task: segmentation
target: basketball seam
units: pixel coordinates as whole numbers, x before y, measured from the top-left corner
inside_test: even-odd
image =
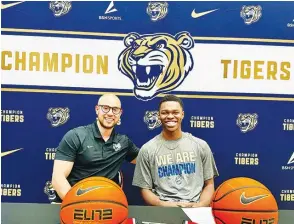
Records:
[[[66,224],[63,220],[61,216],[61,218],[62,224]]]
[[[85,182],[92,181],[97,181],[96,177],[97,178],[99,178],[99,181],[102,181],[113,184],[115,187],[121,190],[121,188],[118,184],[113,181],[109,179],[104,177],[93,176],[91,177],[87,177],[74,185],[73,187],[72,185],[72,188],[76,187],[76,186],[81,184]]]
[[[215,216],[214,218],[221,222],[221,224],[225,224],[221,219]]]
[[[240,187],[232,190],[228,192],[222,196],[218,199],[217,200],[213,200],[213,202],[216,202],[222,199],[228,195],[229,194],[233,192],[241,189],[252,188],[260,188],[268,191],[269,190],[263,187],[257,186],[246,186],[244,187]]]
[[[125,218],[122,222],[119,223],[121,224],[127,220],[128,218],[129,217]]]
[[[222,183],[218,188],[215,193],[216,196],[217,194],[221,188],[225,183]]]
[[[270,213],[279,212],[276,210],[252,210],[254,211],[250,210],[242,210],[226,209],[215,209],[213,208],[212,210],[218,211],[222,211],[237,212],[254,212],[252,213],[259,212],[263,212]]]
[[[83,200],[85,201],[73,202],[63,206],[62,208],[61,206],[61,210],[66,207],[70,206],[71,205],[85,203],[91,203],[100,202],[113,203],[119,205],[123,207],[128,208],[128,207],[121,203],[110,200]]]
[[[113,181],[109,179],[105,178],[97,181],[103,181],[107,183],[109,183],[116,187],[117,189],[122,190],[121,187],[117,185],[118,184]],[[90,182],[94,181],[94,182],[98,180],[89,180],[88,178],[94,178],[96,177],[89,177],[87,178],[86,179],[79,181],[81,182],[76,183],[73,187],[72,185],[72,188],[76,187],[76,186],[84,183],[85,182]],[[101,178],[102,177],[98,177],[96,178]]]

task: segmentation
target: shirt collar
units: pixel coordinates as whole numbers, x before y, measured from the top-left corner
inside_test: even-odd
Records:
[[[100,131],[97,124],[97,120],[96,119],[93,123],[92,130],[93,128],[94,137],[103,139]],[[117,143],[116,138],[115,139],[116,134],[115,129],[113,129],[111,134],[110,137],[107,142],[113,142]]]

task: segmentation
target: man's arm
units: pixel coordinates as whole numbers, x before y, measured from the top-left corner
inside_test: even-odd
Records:
[[[63,199],[64,197],[70,189],[71,187],[67,179],[73,167],[77,151],[78,150],[80,146],[80,142],[77,133],[73,130],[69,130],[62,139],[57,148],[53,167],[52,178],[52,183],[53,187],[57,193],[60,198]]]
[[[66,178],[67,178],[71,171],[74,163],[72,162],[67,161],[55,160],[54,162],[52,178],[52,183],[53,187],[56,191],[59,196],[62,200],[69,190],[70,190],[71,186],[67,180]]]
[[[209,207],[215,190],[214,187],[214,179],[212,178],[210,179],[209,179],[204,182],[204,186],[200,196],[200,201],[197,203],[191,203],[191,207]]]
[[[154,194],[151,190],[147,189],[141,189],[141,193],[144,200],[148,205],[155,206],[172,207],[191,207],[190,204],[190,203],[177,202],[165,201],[160,200],[159,197]]]
[[[219,175],[215,162],[213,155],[209,146],[205,141],[204,141],[200,143],[201,147],[201,155],[203,168],[204,184],[200,197],[199,203],[192,203],[192,207],[209,207],[214,193],[214,178],[218,176],[220,176]]]
[[[126,160],[133,164],[136,164],[136,159],[138,155],[139,151],[139,148],[129,139],[128,138],[129,146],[127,155]]]

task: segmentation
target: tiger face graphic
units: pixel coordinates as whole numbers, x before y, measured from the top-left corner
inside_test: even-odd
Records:
[[[157,111],[146,111],[144,117],[144,123],[146,123],[149,130],[152,130],[156,128],[161,126],[161,120],[160,122],[158,115],[159,117],[159,112]]]
[[[258,116],[256,113],[252,114],[247,113],[245,114],[241,114],[241,112],[238,116],[236,123],[239,126],[242,133],[245,133],[254,129],[256,126],[258,122],[257,120]]]
[[[154,34],[140,35],[137,33],[129,33],[124,39],[124,43],[126,47],[120,54],[118,58],[118,69],[126,76],[132,80],[134,87],[133,91],[136,97],[137,98],[144,101],[150,100],[159,94],[169,92],[179,86],[184,80],[192,69],[194,64],[192,56],[189,50],[194,47],[194,43],[193,39],[188,32],[181,32],[173,36],[166,34]]]
[[[149,2],[148,6],[146,10],[147,13],[150,17],[153,22],[154,20],[154,22],[164,18],[167,15],[168,11],[168,3],[166,2]]]
[[[52,11],[55,17],[59,17],[68,13],[72,7],[71,2],[69,1],[51,1],[49,5],[49,7]]]
[[[57,108],[49,108],[47,115],[47,118],[50,122],[52,126],[53,127],[57,127],[62,125],[66,123],[68,120],[70,116],[69,113],[69,108],[63,108],[59,107]]]
[[[260,6],[243,6],[241,12],[240,11],[240,15],[244,20],[245,24],[249,25],[256,22],[260,19],[262,15],[261,10],[262,12],[262,7]]]

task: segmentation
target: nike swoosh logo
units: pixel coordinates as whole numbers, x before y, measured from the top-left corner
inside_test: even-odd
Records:
[[[6,9],[12,7],[21,3],[24,3],[22,2],[17,2],[15,3],[2,4],[1,2],[1,10]]]
[[[240,198],[241,203],[245,205],[249,204],[256,201],[266,197],[270,195],[259,195],[251,197],[247,197],[245,196],[245,192],[243,192]]]
[[[80,196],[93,190],[99,189],[102,188],[108,188],[108,186],[92,186],[94,187],[90,187],[83,189],[79,188],[77,191],[76,195],[79,196]]]
[[[219,9],[216,9],[212,10],[199,13],[196,13],[195,10],[196,9],[194,9],[191,14],[191,17],[194,18],[198,18],[210,13],[211,13],[215,11]]]
[[[18,149],[12,150],[4,152],[1,152],[1,157],[3,157],[18,151],[24,148],[20,148]]]

